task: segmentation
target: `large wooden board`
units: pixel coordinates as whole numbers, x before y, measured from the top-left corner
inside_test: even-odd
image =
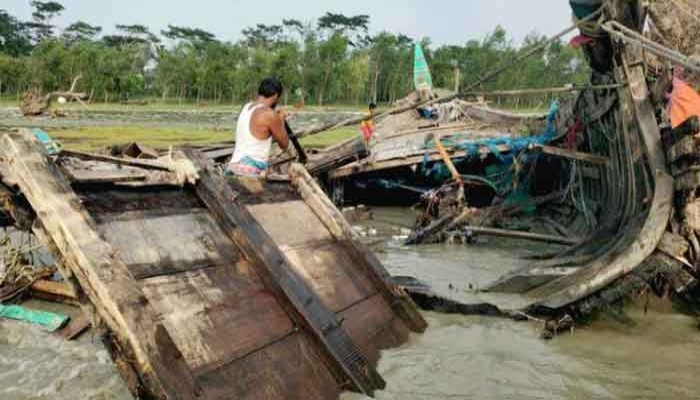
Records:
[[[292,248],[302,246],[316,242],[332,240],[332,237],[327,229],[318,219],[305,203],[301,200],[276,203],[255,205],[247,206],[251,213],[278,245],[284,248]]]
[[[224,264],[228,260],[234,260],[238,258],[237,250],[222,233],[209,213],[204,209],[196,209],[186,214],[162,215],[156,213],[134,212],[114,213],[100,216],[99,232],[118,249],[136,280],[155,276],[210,267]]]
[[[287,400],[291,399],[308,400],[325,400],[338,398],[342,388],[333,384],[333,378],[323,361],[323,357],[315,351],[313,343],[300,334],[292,334],[258,352],[252,354],[237,361],[203,375],[198,378],[204,389],[203,397],[209,400]],[[230,395],[236,393],[235,398]]]
[[[265,289],[263,283],[247,262],[242,261],[235,265],[229,265],[203,270],[147,279],[141,283],[146,297],[163,319],[166,327],[195,375],[218,368],[283,338],[293,331],[293,324],[271,293]]]
[[[300,248],[286,251],[285,253],[295,270],[320,297],[328,308],[337,313],[377,293],[376,289],[366,275],[356,269],[352,260],[345,249],[339,243],[334,242],[311,248]]]

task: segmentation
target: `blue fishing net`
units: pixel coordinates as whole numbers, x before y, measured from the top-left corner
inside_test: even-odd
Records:
[[[547,125],[543,133],[525,137],[509,137],[472,140],[469,132],[458,133],[441,139],[445,147],[466,151],[466,156],[454,158],[453,162],[458,166],[463,163],[468,162],[481,155],[481,150],[485,148],[497,159],[499,163],[486,166],[485,175],[477,178],[495,189],[497,196],[509,194],[505,199],[506,204],[517,203],[521,205],[531,200],[529,194],[529,182],[523,180],[514,191],[513,182],[518,177],[513,164],[517,156],[521,165],[526,165],[532,162],[532,156],[525,153],[532,145],[544,145],[550,143],[556,134],[555,121],[559,108],[559,103],[555,101],[551,104],[547,117]],[[426,152],[420,171],[425,177],[438,182],[443,182],[451,178],[451,173],[443,161],[431,162],[429,157],[435,147],[433,139],[427,141],[425,146]],[[509,150],[501,151],[502,147]]]

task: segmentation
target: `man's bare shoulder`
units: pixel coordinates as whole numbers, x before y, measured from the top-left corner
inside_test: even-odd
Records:
[[[255,110],[253,114],[253,118],[259,121],[266,121],[264,122],[270,121],[275,117],[276,113],[273,109],[267,106],[262,106]]]

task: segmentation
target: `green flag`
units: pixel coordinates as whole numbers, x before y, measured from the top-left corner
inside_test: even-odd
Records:
[[[416,90],[432,90],[432,79],[429,67],[426,60],[422,47],[420,43],[416,43],[415,49],[414,62],[414,84]]]

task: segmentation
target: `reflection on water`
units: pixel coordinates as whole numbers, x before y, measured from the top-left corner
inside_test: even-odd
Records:
[[[634,309],[629,312],[634,325],[624,325],[604,319],[548,342],[539,339],[540,330],[537,325],[490,318],[424,314],[431,326],[424,335],[415,335],[402,347],[384,352],[379,368],[387,383],[387,389],[377,393],[376,398],[385,400],[448,399],[679,399],[698,398],[696,376],[700,368],[700,336],[693,319],[675,314],[649,313]],[[12,322],[0,322],[0,399],[85,399],[126,400],[130,397],[105,351],[88,336],[73,344],[52,338],[32,327]],[[431,284],[438,293],[463,301],[486,300],[508,301],[493,295],[476,295],[469,289],[481,287],[505,272],[522,264],[519,256],[545,251],[546,247],[533,247],[528,243],[496,239],[470,247],[440,245],[406,249],[388,238],[400,235],[400,224],[411,223],[411,214],[402,210],[376,210],[377,221],[370,223],[378,235],[385,236],[390,243],[378,252],[393,274],[415,276]],[[345,394],[343,400],[364,400],[363,395]]]

